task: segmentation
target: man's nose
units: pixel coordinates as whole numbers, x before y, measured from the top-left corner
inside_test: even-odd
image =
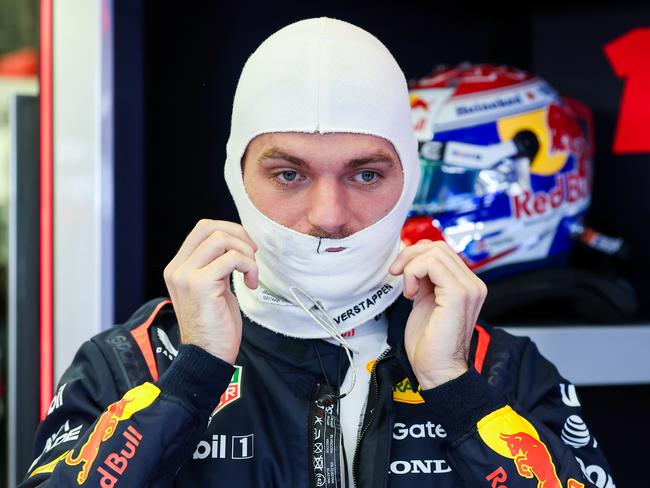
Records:
[[[349,212],[347,195],[344,184],[334,178],[322,178],[313,183],[308,196],[308,212],[307,217],[310,224],[316,228],[321,229],[331,235],[335,238],[342,237],[344,227],[348,224],[350,216]]]

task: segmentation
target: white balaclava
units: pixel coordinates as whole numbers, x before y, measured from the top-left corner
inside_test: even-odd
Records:
[[[331,335],[315,324],[297,301],[303,301],[305,296],[313,298],[342,334],[382,312],[402,293],[403,278],[390,276],[388,269],[400,250],[400,232],[419,184],[419,165],[416,139],[412,130],[407,84],[401,69],[385,46],[371,34],[349,23],[329,18],[318,18],[296,22],[278,31],[265,40],[250,57],[244,66],[235,94],[225,170],[225,180],[236,204],[243,227],[257,245],[256,261],[259,268],[259,289],[251,290],[245,285],[241,272],[233,272],[234,289],[242,311],[252,320],[274,331],[301,338],[322,338]],[[383,138],[392,143],[400,159],[404,177],[404,186],[398,201],[388,214],[372,225],[342,239],[325,239],[300,233],[271,220],[255,207],[244,189],[241,160],[250,141],[257,135],[273,132],[331,133],[336,132],[368,134]],[[341,252],[322,252],[329,247],[345,247]]]

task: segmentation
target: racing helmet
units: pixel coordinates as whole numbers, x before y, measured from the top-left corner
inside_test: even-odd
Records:
[[[455,67],[440,67],[424,78],[409,83],[413,125],[418,139],[422,177],[419,189],[402,232],[402,241],[408,245],[424,238],[445,240],[465,261],[471,269],[486,280],[547,265],[549,260],[565,260],[572,245],[572,236],[583,231],[582,220],[590,202],[593,147],[591,115],[590,110],[575,100],[561,97],[546,81],[527,72],[510,67],[485,64],[463,64]]]

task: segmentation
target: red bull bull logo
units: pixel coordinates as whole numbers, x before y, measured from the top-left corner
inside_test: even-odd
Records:
[[[551,147],[552,151],[571,152],[575,154],[581,154],[586,148],[586,140],[584,132],[578,123],[575,115],[567,105],[561,105],[551,104],[548,109],[547,121],[551,134]]]
[[[87,440],[76,454],[72,451],[68,453],[64,460],[68,466],[81,466],[81,470],[77,476],[77,482],[80,486],[85,483],[100,451],[101,445],[113,436],[119,423],[130,418],[134,413],[148,407],[156,399],[161,391],[151,383],[145,383],[125,393],[122,399],[110,405],[96,422]]]
[[[509,406],[505,406],[480,420],[477,425],[479,434],[483,441],[493,450],[502,456],[513,460],[518,475],[528,479],[537,479],[537,488],[565,488],[562,484],[549,451],[532,424],[512,410]],[[507,481],[507,474],[502,466],[485,478],[492,483],[493,488],[503,486],[498,483]],[[567,481],[566,488],[584,488],[584,484],[572,478]]]
[[[101,444],[110,438],[114,433],[117,425],[123,418],[125,406],[133,400],[122,399],[110,405],[106,411],[102,414],[96,423],[93,430],[85,443],[76,455],[70,453],[65,460],[66,464],[71,466],[82,465],[82,468],[77,477],[78,484],[84,484],[88,476],[89,471],[98,455]]]
[[[511,454],[514,458],[515,465],[520,476],[532,479],[534,476],[538,481],[538,487],[551,488],[562,488],[560,481],[556,473],[556,469],[546,446],[542,442],[526,432],[519,432],[515,434],[500,434],[500,439],[505,441]]]

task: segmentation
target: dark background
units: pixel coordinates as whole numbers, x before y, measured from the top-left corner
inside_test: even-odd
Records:
[[[650,27],[650,7],[638,2],[550,2],[539,8],[524,4],[417,1],[300,2],[158,2],[139,0],[115,0],[115,45],[116,265],[115,320],[124,321],[143,301],[166,293],[161,273],[199,218],[236,220],[236,212],[224,185],[223,170],[232,99],[239,74],[248,55],[270,34],[295,20],[325,15],[352,22],[378,36],[391,51],[409,79],[424,76],[437,64],[454,64],[465,61],[506,64],[531,71],[549,81],[556,89],[589,105],[594,112],[596,143],[594,194],[588,221],[600,231],[625,238],[632,250],[633,265],[621,265],[620,271],[633,282],[641,299],[640,321],[649,321],[650,306],[643,298],[650,292],[649,265],[643,254],[650,241],[644,222],[650,208],[647,189],[650,178],[650,155],[614,156],[610,150],[624,81],[617,78],[603,53],[602,46],[636,27]],[[650,405],[648,386],[578,388],[585,405],[585,418],[611,461],[617,486],[648,485],[638,469],[648,448],[641,440],[650,438],[650,424],[644,419]]]

